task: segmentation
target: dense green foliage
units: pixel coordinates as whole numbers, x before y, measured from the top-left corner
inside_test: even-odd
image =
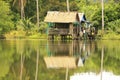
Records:
[[[46,32],[47,25],[43,27],[44,18],[46,15],[48,10],[49,11],[67,11],[66,2],[66,0],[39,0],[39,14],[40,22],[42,25],[40,23],[40,27],[42,26],[42,28],[37,28],[36,27],[36,21],[37,23],[36,14],[36,0],[23,0],[24,16],[25,19],[23,20],[22,21],[20,17],[21,15],[21,0],[0,0],[0,11],[1,9],[0,16],[0,35],[3,34],[7,32],[12,32],[10,31],[15,30],[19,31],[20,28],[24,30],[26,34],[24,35],[28,35],[28,33],[33,34],[32,32],[36,32],[36,30],[40,33]],[[95,29],[101,29],[102,20],[101,15],[101,2],[97,0],[69,0],[70,6],[70,11],[76,11],[85,13],[86,16],[88,21],[89,21],[93,24],[91,25],[97,28]],[[119,32],[120,28],[119,22],[120,16],[119,11],[120,13],[120,5],[119,0],[104,0],[104,12],[105,26],[105,30],[110,30],[116,33],[117,32]],[[33,33],[35,34],[37,33]],[[19,23],[21,24],[18,24]]]
[[[6,32],[10,31],[13,27],[12,16],[11,11],[9,7],[10,7],[9,4],[4,2],[5,1],[0,0],[0,11],[1,9],[0,14],[0,35],[5,33]]]

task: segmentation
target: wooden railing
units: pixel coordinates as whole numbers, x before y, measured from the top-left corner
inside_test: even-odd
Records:
[[[48,34],[51,35],[68,35],[69,33],[69,29],[59,29],[53,28],[55,29],[49,29],[49,30]]]

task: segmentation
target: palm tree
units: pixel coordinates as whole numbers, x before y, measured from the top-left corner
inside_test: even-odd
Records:
[[[67,6],[67,11],[69,12],[70,11],[69,6],[69,0],[66,0]]]
[[[36,69],[35,80],[38,80],[38,69],[39,65],[38,67],[39,59],[39,49],[37,48],[36,61]]]
[[[21,19],[24,19],[24,11],[23,0],[19,0],[21,1]]]
[[[102,11],[102,30],[104,34],[104,1],[103,0],[101,1]]]
[[[26,2],[28,0],[13,0],[13,6],[15,6],[19,9],[17,10],[20,11],[21,15],[21,19],[24,19],[25,17],[24,10],[24,6],[25,8]]]
[[[37,27],[39,27],[39,9],[38,0],[36,0],[36,4],[37,14]]]

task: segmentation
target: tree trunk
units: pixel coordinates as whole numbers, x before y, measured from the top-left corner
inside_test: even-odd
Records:
[[[21,0],[21,19],[24,19],[24,11],[23,0]]]
[[[35,80],[39,79],[38,78],[38,69],[39,57],[39,50],[37,50],[36,63],[36,71]]]
[[[22,80],[22,76],[23,70],[23,56],[21,51],[21,64],[20,75],[20,80]]]
[[[101,1],[102,11],[102,31],[104,34],[104,1],[103,0]]]
[[[100,80],[102,80],[103,74],[102,75],[103,69],[103,64],[104,52],[104,46],[101,51],[101,75]]]
[[[38,0],[36,0],[36,4],[37,14],[37,27],[39,27],[39,9]]]
[[[67,11],[69,12],[70,11],[69,6],[69,0],[66,1],[67,5]]]

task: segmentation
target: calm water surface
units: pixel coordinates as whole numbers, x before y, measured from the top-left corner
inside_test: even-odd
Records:
[[[55,58],[60,57],[62,60],[62,58],[67,56],[68,57],[75,58],[76,61],[75,62],[76,68],[70,69],[69,70],[69,76],[75,73],[80,72],[78,73],[85,72],[92,72],[99,73],[101,69],[101,54],[103,49],[103,70],[105,71],[112,72],[116,75],[120,75],[120,42],[119,40],[109,41],[55,41],[35,40],[0,40],[0,80],[35,80],[37,76],[37,79],[40,80],[65,80],[66,68],[61,68],[60,69],[58,65],[56,70],[56,67],[51,64],[53,66],[46,66],[47,64],[44,59],[46,57],[57,57]],[[79,60],[81,60],[81,62],[79,65]],[[74,64],[72,61],[71,62],[71,64]],[[63,63],[65,62],[64,60]]]

